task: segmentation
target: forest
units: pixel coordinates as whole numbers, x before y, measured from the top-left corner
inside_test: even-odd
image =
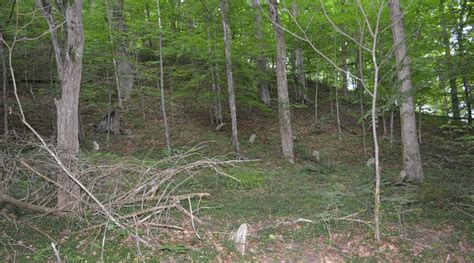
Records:
[[[474,148],[473,103],[474,63],[473,2],[464,0],[19,0],[0,0],[0,69],[2,81],[0,155],[0,255],[4,262],[414,262],[474,262]]]

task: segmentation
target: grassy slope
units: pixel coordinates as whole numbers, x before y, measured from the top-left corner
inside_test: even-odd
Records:
[[[472,164],[457,156],[467,153],[466,149],[441,137],[437,122],[427,118],[422,145],[427,182],[420,186],[394,187],[399,170],[400,148],[397,140],[392,148],[387,140],[382,140],[383,198],[383,244],[377,249],[373,241],[372,216],[373,191],[372,172],[365,164],[368,157],[364,155],[361,133],[354,112],[358,112],[357,106],[342,106],[344,130],[339,140],[334,117],[329,116],[330,109],[328,101],[323,99],[320,110],[324,122],[314,125],[312,109],[294,109],[292,122],[296,139],[297,163],[293,165],[282,162],[279,156],[279,139],[276,112],[262,113],[249,110],[239,112],[239,130],[244,156],[258,161],[225,170],[231,175],[239,179],[240,183],[227,178],[203,174],[188,182],[182,189],[187,192],[198,191],[211,193],[211,197],[200,204],[203,208],[198,215],[209,224],[197,230],[207,238],[198,241],[188,223],[183,223],[188,232],[164,233],[160,237],[165,245],[161,251],[143,251],[148,259],[203,260],[263,260],[278,259],[307,261],[357,259],[370,261],[380,259],[439,261],[449,258],[456,261],[470,261],[474,258],[473,193]],[[123,114],[124,125],[135,133],[135,137],[111,136],[109,147],[101,157],[113,163],[116,155],[153,160],[164,156],[164,144],[156,93],[150,91],[142,101],[138,95],[128,106],[128,111]],[[192,101],[180,101],[170,110],[173,143],[176,150],[183,149],[203,141],[211,141],[203,154],[207,156],[222,156],[232,151],[229,126],[217,133],[210,123],[207,110],[194,105]],[[40,218],[34,223],[61,241],[61,253],[72,261],[85,260],[96,261],[100,248],[100,233],[77,233],[64,237],[64,228],[81,229],[73,222],[60,222],[54,219]],[[94,125],[107,108],[106,104],[98,103],[106,94],[91,92],[85,94],[81,103],[86,137],[82,144],[86,157],[94,140],[105,146],[105,136],[92,133]],[[53,255],[48,240],[21,225],[15,229],[5,222],[1,231],[17,237],[40,252],[32,258],[42,262]],[[105,253],[106,261],[136,259],[136,249],[121,233],[110,231]],[[247,256],[237,256],[229,239],[230,233],[244,222],[251,226]],[[279,223],[299,218],[314,220],[314,224],[303,223],[286,226]],[[28,108],[33,119],[47,119],[48,113],[39,116],[32,101]],[[321,152],[321,162],[315,162],[310,156],[315,149]],[[21,256],[25,261],[30,252],[18,245]],[[246,139],[253,133],[257,134],[256,144],[249,144]],[[44,133],[48,134],[47,122],[40,121]],[[11,241],[3,240],[6,254]],[[10,210],[17,215],[21,218],[21,211]],[[439,155],[449,156],[449,160],[442,159]],[[322,92],[321,97],[326,99],[328,94]]]

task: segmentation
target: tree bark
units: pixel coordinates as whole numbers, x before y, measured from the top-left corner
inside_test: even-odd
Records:
[[[119,99],[126,100],[130,98],[130,92],[132,91],[134,83],[134,76],[133,67],[130,59],[128,39],[125,35],[128,33],[128,29],[125,23],[124,6],[124,0],[109,0],[110,6],[110,13],[111,21],[109,21],[114,29],[118,31],[119,35],[118,39],[114,43],[114,57],[116,58],[116,62],[119,84]]]
[[[362,79],[363,81],[364,75],[364,62],[363,58],[362,49],[359,45],[356,61],[357,67],[357,75],[359,79],[357,81],[357,86],[356,88],[359,93],[359,97],[360,111],[361,116],[364,116],[365,112],[363,101],[364,101],[364,89]],[[363,117],[361,120],[361,124],[363,140],[363,144],[364,152],[365,156],[367,156],[367,146],[366,129],[366,125],[365,120]]]
[[[4,135],[8,135],[8,108],[7,87],[7,72],[3,40],[4,40],[4,36],[3,32],[0,32],[0,58],[2,62],[2,92],[3,114],[3,131]]]
[[[159,41],[159,53],[160,75],[160,82],[161,104],[161,108],[163,119],[164,126],[165,130],[165,136],[168,153],[171,154],[171,146],[169,128],[166,111],[165,99],[164,78],[163,55],[163,30],[161,20],[161,13],[159,0],[156,1],[157,5],[158,25],[160,30]]]
[[[78,110],[82,68],[82,61],[84,41],[82,17],[82,12],[83,0],[56,2],[57,8],[61,13],[65,20],[64,29],[64,36],[60,39],[55,28],[57,25],[53,12],[53,8],[49,0],[37,0],[37,4],[48,24],[51,34],[52,44],[54,48],[58,75],[59,85],[61,89],[61,98],[55,101],[57,112],[57,137],[58,149],[64,164],[70,165],[73,159],[79,153],[79,142],[78,135],[79,129]],[[58,189],[58,207],[62,209],[74,209],[79,204],[80,194],[80,188],[72,179],[62,172],[58,174],[58,183],[68,190]]]
[[[453,74],[451,77],[450,75],[450,82],[449,80],[450,85],[450,89],[451,101],[452,110],[453,118],[456,119],[460,119],[460,109],[458,95],[456,80],[456,78]]]
[[[221,0],[220,3],[222,20],[224,35],[224,45],[226,61],[226,69],[228,92],[229,104],[231,116],[232,130],[232,144],[234,145],[236,153],[240,155],[240,147],[238,139],[237,120],[236,106],[234,88],[232,68],[231,51],[231,32],[229,24],[227,18],[228,9],[228,5],[227,0]]]
[[[265,45],[263,40],[262,19],[262,13],[260,4],[260,0],[252,0],[252,5],[254,9],[255,13],[255,36],[258,43],[259,48],[257,62],[257,68],[259,73],[258,76],[258,84],[260,88],[262,102],[269,107],[271,104],[271,97],[269,89],[269,84],[267,78],[266,80],[267,68],[266,61],[263,54],[263,50],[265,49]]]
[[[416,120],[413,95],[412,94],[413,90],[411,80],[411,75],[410,64],[407,52],[407,46],[405,40],[405,36],[403,20],[403,14],[399,0],[390,0],[389,4],[390,16],[392,24],[392,32],[395,48],[395,56],[397,64],[398,74],[398,80],[401,84],[400,88],[401,96],[400,114],[401,118],[401,132],[403,151],[403,167],[407,175],[408,179],[414,182],[422,182],[424,178],[420,150],[417,137],[416,128]]]
[[[278,92],[278,100],[279,118],[281,141],[283,155],[289,162],[294,162],[293,142],[293,138],[291,124],[291,116],[288,92],[287,76],[286,71],[286,62],[287,58],[286,53],[286,46],[284,36],[284,32],[280,24],[278,12],[278,5],[277,0],[270,0],[270,5],[269,5],[271,21],[272,21],[276,42],[276,69]]]
[[[297,87],[297,98],[300,103],[304,103],[308,101],[309,101],[306,94],[307,93],[306,88],[306,84],[305,79],[306,81],[304,66],[303,56],[303,52],[301,46],[300,47],[298,43],[298,47],[295,51],[296,61]],[[299,16],[299,8],[298,8],[296,0],[292,0],[292,11],[295,21]]]
[[[441,22],[441,26],[443,30],[443,42],[445,50],[445,69],[443,73],[441,73],[443,76],[443,80],[446,79],[446,75],[449,75],[449,81],[451,101],[452,112],[454,119],[460,119],[460,111],[458,95],[457,87],[456,82],[456,70],[454,70],[454,64],[452,60],[451,52],[450,39],[450,35],[447,24],[446,20],[446,16],[444,10],[444,0],[440,0]]]
[[[349,101],[348,79],[347,72],[349,69],[347,62],[348,50],[348,45],[347,40],[343,39],[341,56],[343,61],[343,66],[342,85],[344,98],[347,104]],[[343,15],[345,14],[345,10],[344,6],[345,4],[345,0],[341,0],[341,14]]]
[[[213,120],[217,126],[223,123],[223,114],[221,96],[221,89],[217,72],[217,66],[215,66],[215,58],[214,54],[215,52],[211,44],[211,18],[214,23],[214,19],[213,14],[209,8],[205,6],[207,10],[207,36],[208,52],[210,60],[211,83],[215,98],[214,99],[214,113]]]
[[[315,122],[317,125],[318,121],[318,99],[319,83],[319,79],[316,79],[315,88],[315,95],[314,100],[315,102],[314,111]],[[318,66],[317,64],[316,68],[316,72],[318,72],[319,74]]]
[[[465,62],[464,37],[463,30],[464,32],[464,18],[467,6],[467,0],[461,1],[461,6],[458,24],[457,33],[458,46],[459,62],[458,68],[460,73],[461,72],[464,89],[465,100],[467,115],[468,123],[472,123],[472,107],[471,100],[472,102],[471,93],[471,89],[468,83],[468,78],[465,73],[468,71],[467,66]]]

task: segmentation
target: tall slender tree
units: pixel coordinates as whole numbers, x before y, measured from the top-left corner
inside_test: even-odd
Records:
[[[209,58],[209,64],[211,77],[211,81],[212,89],[214,93],[214,112],[213,121],[215,121],[215,124],[220,125],[223,123],[223,114],[221,92],[221,86],[220,86],[218,74],[217,75],[218,69],[215,59],[215,51],[213,47],[214,45],[210,43],[213,41],[213,37],[211,33],[211,28],[215,23],[215,19],[214,12],[210,11],[214,9],[212,9],[208,6],[207,1],[201,2],[206,10],[206,21],[207,29],[206,27],[207,37],[207,43]]]
[[[118,82],[118,86],[119,100],[126,100],[130,98],[130,92],[132,91],[134,83],[134,75],[132,63],[130,58],[129,45],[129,39],[126,35],[128,34],[128,28],[125,22],[124,5],[124,0],[107,0],[109,24],[114,29],[118,32],[117,37],[115,37],[113,43],[114,63],[116,67],[116,75]]]
[[[281,26],[278,11],[278,5],[277,0],[270,0],[269,2],[270,16],[275,34],[276,44],[276,69],[278,92],[278,102],[279,118],[281,142],[283,156],[290,162],[294,162],[293,142],[293,138],[291,124],[291,116],[288,92],[286,65],[287,58],[286,51],[286,47],[283,28]]]
[[[299,42],[295,52],[297,80],[297,96],[299,103],[304,103],[309,100],[308,99],[306,93],[306,79],[303,58],[303,51]],[[292,0],[292,12],[295,20],[298,19],[299,15],[300,15],[299,8],[297,4],[296,0]]]
[[[395,56],[397,64],[398,74],[398,80],[400,83],[400,91],[402,96],[400,108],[401,124],[401,132],[403,151],[403,167],[408,179],[415,182],[422,182],[424,178],[419,144],[417,138],[416,123],[415,108],[413,96],[413,89],[411,79],[410,63],[407,51],[403,19],[403,12],[399,0],[390,0],[389,4],[390,16],[392,24],[392,32],[395,49]]]
[[[226,63],[226,70],[228,91],[229,105],[231,117],[232,127],[232,142],[235,148],[236,153],[240,155],[240,146],[238,138],[237,121],[237,117],[235,95],[233,77],[232,69],[231,46],[231,32],[230,27],[228,21],[228,4],[227,0],[221,0],[220,5],[222,21],[224,34],[224,44]]]
[[[165,131],[166,146],[167,146],[168,153],[171,153],[171,146],[169,128],[167,116],[166,111],[164,82],[164,78],[163,55],[163,30],[161,18],[160,0],[156,0],[157,5],[158,25],[160,31],[159,36],[159,54],[160,76],[160,82],[159,82],[161,102],[161,108],[163,120]]]
[[[464,48],[465,42],[464,32],[465,24],[465,15],[467,10],[468,12],[467,0],[461,0],[460,5],[460,9],[457,28],[457,34],[458,52],[459,60],[458,64],[459,72],[461,75],[462,81],[464,88],[465,101],[467,117],[469,123],[472,123],[472,95],[471,88],[468,83],[468,79],[467,72],[468,72],[467,65],[465,61],[465,46]]]
[[[269,88],[269,84],[266,78],[267,68],[266,61],[264,57],[263,52],[265,46],[263,38],[262,17],[262,11],[260,3],[260,0],[252,0],[252,5],[255,12],[255,33],[256,39],[258,43],[258,49],[257,67],[259,72],[259,76],[258,83],[260,87],[261,97],[262,102],[269,107],[271,103],[271,97]]]
[[[348,57],[348,43],[345,38],[344,38],[342,42],[341,49],[341,56],[343,67],[344,72],[342,75],[342,86],[344,98],[348,103],[349,95],[349,86],[347,73],[346,73],[349,69],[347,61]],[[340,2],[341,6],[341,14],[344,15],[346,11],[345,10],[345,0],[341,0]]]
[[[48,24],[50,32],[52,44],[54,49],[58,74],[59,85],[61,90],[61,98],[55,101],[57,112],[57,143],[61,158],[66,165],[79,153],[79,141],[78,137],[79,129],[78,111],[82,72],[82,61],[84,42],[84,35],[82,19],[83,0],[56,1],[56,9],[60,12],[61,16],[64,20],[62,35],[58,35],[57,27],[62,23],[55,20],[57,19],[53,11],[53,7],[50,0],[37,0],[36,2]],[[69,176],[63,173],[58,173],[58,184],[65,188],[58,188],[58,207],[65,209],[72,209],[79,204],[80,194],[80,187]]]
[[[456,74],[455,65],[451,53],[451,45],[450,41],[451,35],[450,30],[448,27],[447,18],[445,12],[444,0],[440,0],[441,23],[443,44],[444,48],[445,56],[445,65],[441,68],[445,69],[440,73],[440,80],[443,84],[449,74],[449,82],[451,102],[451,108],[452,114],[455,119],[460,119],[460,111],[458,95],[456,80]]]
[[[4,47],[3,40],[4,42],[4,34],[1,30],[4,30],[0,27],[0,59],[2,62],[2,92],[3,114],[3,131],[4,135],[8,135],[8,114],[7,83],[7,72],[5,56]]]

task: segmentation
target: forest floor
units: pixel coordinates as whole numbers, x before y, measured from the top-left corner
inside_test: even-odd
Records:
[[[296,107],[292,113],[297,159],[295,164],[285,163],[280,156],[277,111],[243,110],[239,112],[239,136],[242,146],[242,156],[253,161],[225,168],[225,172],[240,181],[206,172],[182,182],[180,193],[207,192],[211,196],[202,200],[195,215],[205,222],[193,229],[189,218],[171,213],[169,221],[185,230],[163,230],[155,236],[161,243],[160,248],[143,248],[138,252],[134,241],[119,231],[109,230],[103,258],[106,262],[151,261],[175,262],[191,261],[326,262],[357,261],[378,261],[473,262],[474,255],[474,184],[472,143],[452,140],[439,128],[443,122],[423,115],[421,147],[426,180],[420,185],[396,186],[400,170],[400,148],[399,137],[395,136],[392,146],[386,136],[381,136],[382,198],[382,242],[378,246],[374,240],[373,209],[373,171],[365,164],[370,157],[372,141],[368,133],[366,155],[357,113],[358,105],[341,104],[342,134],[338,133],[337,123],[328,102],[321,102],[319,122],[314,124],[314,107]],[[122,115],[122,125],[133,132],[130,136],[97,134],[92,131],[107,109],[107,104],[96,103],[100,97],[92,92],[83,94],[81,110],[85,137],[82,142],[82,157],[110,163],[121,162],[125,158],[156,160],[166,157],[162,124],[155,96],[135,97]],[[229,123],[219,132],[210,122],[208,109],[197,107],[192,100],[178,103],[189,106],[169,108],[173,150],[180,153],[204,141],[207,146],[200,154],[207,157],[233,159]],[[57,240],[61,255],[70,262],[94,262],[99,260],[102,238],[100,231],[82,231],[81,224],[48,216],[30,217],[28,222]],[[9,261],[46,261],[55,259],[50,242],[43,234],[26,226],[1,218],[0,222],[2,250],[0,255]],[[26,101],[27,117],[45,136],[52,132],[51,100]],[[240,255],[233,246],[232,235],[243,222],[249,225],[249,232],[245,255]],[[20,220],[30,214],[2,205],[2,209]],[[92,150],[92,141],[98,142],[103,148],[97,153]],[[320,161],[315,160],[311,153],[316,150],[320,152]],[[247,142],[251,134],[257,134],[255,143]],[[13,120],[12,127],[22,127]],[[40,103],[43,111],[35,111]],[[73,234],[64,234],[69,228]]]

